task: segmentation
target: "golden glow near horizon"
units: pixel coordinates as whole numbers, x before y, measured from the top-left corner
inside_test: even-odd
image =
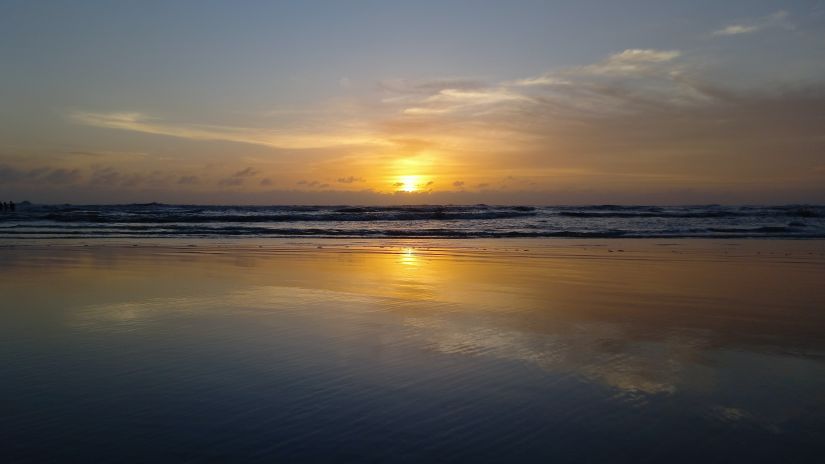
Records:
[[[410,193],[418,191],[420,188],[420,176],[414,175],[409,175],[405,176],[401,176],[397,185],[399,186],[399,190]]]
[[[431,174],[437,164],[435,155],[428,151],[424,151],[415,156],[401,156],[393,160],[388,167],[387,178],[392,187],[392,191],[396,192],[413,193],[420,193],[431,191],[434,183],[434,180]]]
[[[188,47],[169,46],[146,59],[147,79],[132,74],[130,56],[143,56],[145,40],[131,40],[117,56],[97,56],[81,45],[55,50],[36,7],[23,2],[20,26],[11,30],[9,43],[31,43],[31,47],[11,47],[6,62],[29,62],[31,53],[41,57],[23,72],[3,75],[5,87],[20,89],[0,120],[0,198],[49,203],[59,202],[291,204],[554,203],[820,203],[825,196],[825,176],[821,116],[825,111],[825,69],[820,64],[825,42],[816,42],[818,24],[803,22],[805,8],[760,12],[749,18],[730,18],[727,6],[680,32],[678,41],[663,27],[661,40],[618,35],[609,42],[569,48],[570,53],[512,57],[527,37],[551,44],[558,38],[545,21],[519,39],[504,33],[491,57],[466,68],[466,60],[407,53],[406,42],[439,46],[456,33],[452,24],[428,38],[392,22],[412,20],[397,12],[371,25],[407,36],[375,54],[370,46],[350,47],[364,38],[360,33],[318,50],[314,37],[303,44],[310,54],[263,26],[285,20],[276,7],[251,8],[246,14],[272,15],[257,33],[225,34],[223,22],[199,24],[204,35],[219,31],[227,42],[213,73],[180,58]],[[112,31],[135,29],[136,37],[155,37],[149,21],[129,22],[146,12],[136,7],[133,14],[110,16],[113,25],[125,20],[131,25],[84,32],[102,42],[123,39]],[[518,10],[526,24],[543,15],[527,12],[538,8],[567,28],[567,20],[549,13],[553,8],[539,2]],[[210,57],[212,40],[192,41],[192,53]],[[315,21],[311,8],[296,6],[295,21]],[[113,74],[80,72],[75,67],[87,61],[95,68],[113,69]],[[285,46],[278,67],[269,66],[275,43]],[[168,31],[171,45],[191,42],[175,29]],[[313,28],[287,27],[277,34],[302,33]],[[499,27],[496,17],[487,26],[473,29],[473,34]],[[54,83],[40,77],[57,73],[67,77]],[[44,94],[43,85],[56,100],[26,98]],[[483,35],[460,43],[477,44],[490,39]],[[344,23],[368,16],[338,17]],[[456,58],[467,55],[456,42]],[[753,53],[742,53],[749,39]],[[362,27],[342,27],[353,34]],[[497,67],[502,63],[530,65]]]

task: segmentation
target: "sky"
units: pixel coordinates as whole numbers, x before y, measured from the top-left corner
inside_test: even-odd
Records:
[[[0,200],[66,203],[367,204],[479,203],[502,204],[587,204],[825,203],[825,1],[700,0],[680,1],[466,1],[444,0],[390,1],[24,1],[0,1]]]

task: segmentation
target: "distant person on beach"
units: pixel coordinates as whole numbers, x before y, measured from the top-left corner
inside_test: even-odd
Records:
[[[8,206],[6,202],[2,202],[2,204],[1,208],[3,212],[4,212],[8,211]]]
[[[9,204],[9,209],[12,213],[13,212],[16,210],[16,206],[14,202],[12,201],[10,201]]]

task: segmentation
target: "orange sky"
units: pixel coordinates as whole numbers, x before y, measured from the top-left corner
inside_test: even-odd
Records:
[[[337,16],[331,3],[326,24],[296,5],[283,32],[270,27],[285,19],[263,6],[236,13],[241,22],[216,30],[226,10],[205,7],[197,12],[202,23],[180,25],[187,9],[167,11],[162,23],[147,12],[130,14],[105,8],[95,18],[68,11],[62,18],[35,15],[25,3],[16,6],[0,56],[14,71],[1,77],[10,94],[0,114],[0,197],[45,202],[332,203],[772,203],[825,201],[825,79],[825,42],[822,38],[823,9],[790,3],[781,9],[766,1],[748,11],[705,6],[701,18],[683,19],[671,7],[643,12],[618,10],[612,13],[637,25],[632,31],[574,4],[548,8],[531,5],[502,17],[498,7],[482,7],[465,18],[420,23],[436,5],[398,7],[386,7],[365,18],[351,11]],[[103,26],[121,26],[135,35],[124,38]],[[499,25],[511,35],[488,36]],[[8,45],[28,44],[26,53]]]

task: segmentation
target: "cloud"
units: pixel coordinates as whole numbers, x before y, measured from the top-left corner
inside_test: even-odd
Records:
[[[569,80],[549,74],[539,76],[520,79],[511,82],[512,85],[521,86],[548,86],[567,85],[572,83]]]
[[[260,185],[263,186],[270,186],[273,184],[272,180],[268,178],[265,178],[260,181]]]
[[[616,94],[632,89],[619,87],[619,79],[645,79],[644,87],[654,89],[660,88],[653,81],[666,84],[669,92],[673,90],[672,76],[678,74],[679,68],[675,63],[682,53],[677,50],[637,49],[625,49],[593,64],[571,67],[535,76],[483,85],[474,81],[472,88],[457,89],[446,87],[442,80],[431,86],[420,83],[402,100],[392,101],[402,105],[401,111],[402,115],[423,118],[449,118],[455,115],[462,117],[484,117],[509,112],[520,112],[526,109],[553,105],[560,112],[576,109],[616,109]],[[402,92],[404,88],[400,86],[395,92]],[[429,94],[420,89],[430,89]]]
[[[338,178],[337,181],[339,183],[350,184],[358,182],[365,182],[365,181],[362,177],[348,176],[350,177]]]
[[[493,105],[500,103],[530,99],[528,96],[512,92],[502,87],[496,88],[473,90],[445,89],[420,101],[421,105],[405,109],[404,113],[408,115],[421,115],[449,113],[461,110],[474,109],[480,106]]]
[[[724,36],[729,35],[733,35],[746,34],[758,31],[759,27],[752,25],[741,25],[737,24],[735,25],[730,25],[718,30],[713,32],[712,35]]]
[[[364,183],[366,187],[389,193],[404,185],[375,181],[396,173],[397,162],[437,180],[442,189],[467,200],[517,191],[534,196],[551,188],[558,196],[539,198],[591,199],[599,202],[598,192],[628,193],[624,198],[646,199],[651,192],[729,192],[757,192],[775,184],[789,191],[825,192],[821,158],[825,145],[820,129],[825,126],[825,83],[818,75],[808,79],[808,84],[749,76],[748,90],[742,90],[738,80],[715,81],[695,54],[668,49],[636,48],[621,50],[588,64],[554,69],[532,76],[509,76],[507,80],[445,79],[383,82],[366,110],[331,130],[312,124],[290,133],[323,139],[331,134],[351,133],[366,134],[379,141],[368,147],[337,146],[327,150],[276,159],[280,179],[311,198],[333,185]],[[291,132],[172,123],[138,113],[97,113],[78,116],[85,124],[145,132],[159,131],[193,139],[214,135],[219,140],[235,140],[252,133],[244,142],[274,147],[266,136]],[[261,172],[271,172],[273,158],[244,158],[244,164],[222,171],[225,179],[203,180],[203,184],[249,187],[221,190],[225,196],[264,190]],[[99,171],[89,182],[150,185],[151,174],[130,174],[119,165],[117,172]],[[35,179],[40,182],[57,167],[30,169],[0,167],[0,179]],[[311,172],[340,172],[348,174],[333,181],[297,180]],[[189,167],[177,171],[168,183],[184,185],[181,175],[192,172]],[[481,184],[509,177],[517,180],[493,183],[489,190]],[[690,193],[682,197],[713,199]]]
[[[529,99],[529,96],[510,91],[505,85],[492,85],[478,80],[454,78],[450,79],[437,79],[429,81],[413,81],[405,80],[383,81],[379,84],[381,89],[390,95],[382,99],[382,103],[389,105],[402,105],[402,114],[410,116],[446,114],[461,111],[484,111],[484,107],[490,106],[510,101]]]
[[[82,179],[82,175],[80,169],[57,168],[41,167],[29,169],[22,169],[7,165],[0,165],[0,181],[10,184],[21,183],[41,182],[49,184],[60,184],[60,185],[76,183]]]
[[[316,180],[311,181],[305,180],[301,180],[296,183],[299,185],[305,186],[311,188],[327,186],[329,185]]]
[[[61,168],[53,170],[43,177],[43,179],[50,183],[57,184],[67,184],[77,182],[81,177],[79,169],[65,169]]]
[[[96,188],[109,187],[117,187],[128,188],[143,187],[160,188],[173,184],[178,176],[172,173],[158,170],[148,171],[129,171],[123,172],[111,166],[92,166],[90,175],[87,184]]]
[[[118,171],[111,167],[106,167],[104,168],[100,168],[94,169],[91,177],[88,183],[95,185],[118,185],[121,180],[121,175]]]
[[[259,173],[260,172],[251,167],[248,167],[244,169],[233,174],[233,177],[253,177]]]
[[[123,130],[203,141],[224,141],[260,145],[282,149],[306,149],[351,146],[388,145],[388,142],[368,132],[348,127],[327,128],[335,124],[320,122],[315,130],[299,129],[269,129],[174,123],[138,112],[112,112],[106,113],[77,111],[69,114],[69,119],[76,123],[94,127]]]
[[[658,104],[659,100],[688,103],[696,103],[708,97],[685,83],[687,79],[684,66],[676,61],[682,54],[677,50],[637,49],[625,49],[593,64],[565,68],[537,76],[507,81],[489,86],[498,95],[507,95],[494,100],[499,107],[488,109],[485,114],[507,113],[516,117],[525,111],[540,109],[542,113],[550,112],[568,118],[586,113],[591,115],[598,113],[611,114],[616,110],[625,113],[644,105]],[[431,102],[435,99],[430,97],[422,102]],[[434,117],[444,113],[435,112]]]
[[[463,78],[443,78],[445,79],[421,80],[397,79],[379,81],[379,89],[389,93],[404,96],[412,94],[423,95],[432,95],[448,89],[469,91],[483,89],[489,85],[483,81]],[[389,101],[394,101],[391,96]]]
[[[825,82],[751,85],[748,90],[736,90],[736,82],[715,82],[703,76],[704,68],[679,58],[683,55],[677,50],[627,49],[592,64],[555,70],[533,77],[490,83],[473,92],[416,94],[397,105],[402,116],[391,121],[395,137],[434,140],[472,160],[453,168],[453,172],[470,169],[480,177],[515,175],[523,180],[507,189],[574,188],[578,185],[599,185],[593,190],[660,191],[686,186],[700,192],[728,190],[754,192],[779,182],[788,191],[798,188],[825,193],[822,173],[814,170],[819,155],[825,147],[820,128],[825,126]],[[493,92],[514,97],[468,107],[460,98],[446,98],[461,94],[487,94]],[[478,179],[468,179],[477,186]]]
[[[639,49],[628,49],[619,53],[613,54],[601,62],[576,68],[570,71],[574,73],[581,73],[597,75],[623,75],[634,74],[646,71],[659,64],[669,62],[677,58],[681,55],[681,51],[673,50]]]
[[[772,28],[794,29],[794,25],[788,20],[789,14],[785,11],[778,11],[770,15],[759,18],[745,20],[725,26],[712,32],[710,36],[733,36],[753,33]]]
[[[126,171],[110,166],[102,166],[94,165],[86,169],[65,167],[40,167],[24,169],[7,165],[0,165],[0,182],[12,185],[28,185],[70,186],[74,187],[85,186],[97,191],[101,190],[143,187],[161,188],[173,183],[178,176],[174,174],[158,170],[148,171]],[[177,183],[181,185],[191,183],[188,179],[197,179],[192,176],[182,176]]]
[[[94,157],[109,157],[113,158],[120,157],[126,158],[127,157],[144,157],[149,156],[149,153],[145,152],[124,151],[102,150],[98,151],[82,150],[74,150],[67,153],[67,154],[75,156]]]

